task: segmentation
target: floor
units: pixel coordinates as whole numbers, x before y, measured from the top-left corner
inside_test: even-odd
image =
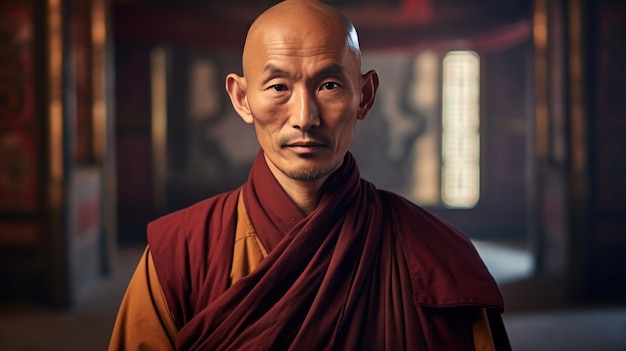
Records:
[[[533,256],[525,250],[485,242],[475,241],[474,243],[488,268],[501,287],[507,309],[504,315],[504,320],[514,351],[589,351],[626,351],[626,304],[605,302],[583,303],[567,298],[563,288],[563,281],[559,277],[549,276],[533,276]]]
[[[515,307],[503,315],[514,351],[595,350],[609,351],[626,350],[626,305],[584,307],[564,303],[560,305],[546,301],[551,307],[542,308],[537,304],[530,306],[523,303],[529,301],[541,301],[559,298],[548,283],[545,291],[534,291],[535,283],[527,287],[516,282],[523,282],[532,270],[532,258],[524,251],[476,241],[477,248],[496,279],[503,287],[503,296]],[[124,247],[118,254],[118,268],[114,277],[94,284],[86,298],[70,311],[38,309],[27,306],[0,307],[0,351],[47,351],[106,350],[117,307],[122,296],[127,282],[141,253],[142,247]],[[558,281],[547,279],[551,283],[558,285]]]

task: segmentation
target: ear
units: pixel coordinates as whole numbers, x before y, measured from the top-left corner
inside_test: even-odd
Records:
[[[245,78],[237,75],[233,73],[227,75],[226,80],[226,91],[227,91],[233,106],[236,111],[246,123],[252,124],[253,120],[252,116],[247,99],[247,83]]]
[[[362,97],[361,101],[359,105],[359,110],[357,114],[357,119],[364,119],[372,108],[374,104],[376,94],[379,84],[379,80],[377,72],[373,70],[371,70],[362,76],[362,84],[361,91]]]

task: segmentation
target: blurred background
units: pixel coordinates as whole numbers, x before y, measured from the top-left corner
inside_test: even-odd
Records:
[[[626,2],[618,0],[327,0],[352,18],[360,37],[364,70],[377,69],[381,82],[375,109],[358,125],[351,150],[359,163],[361,175],[384,189],[398,192],[460,228],[472,239],[501,288],[507,305],[505,320],[515,350],[626,350],[626,13]],[[241,52],[247,29],[255,17],[277,1],[135,0],[0,0],[0,350],[105,350],[122,293],[145,245],[145,226],[153,219],[244,183],[258,146],[253,132],[233,111],[223,86],[226,73],[241,73]]]

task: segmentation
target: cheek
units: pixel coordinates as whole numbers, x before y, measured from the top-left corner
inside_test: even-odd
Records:
[[[250,107],[254,122],[257,132],[263,131],[266,133],[272,134],[281,128],[281,120],[285,113],[280,105],[273,104],[269,101],[261,99],[250,103]]]
[[[336,123],[328,128],[333,131],[334,137],[336,141],[338,149],[347,149],[351,145],[354,135],[356,123],[356,117],[352,114],[348,115],[344,115],[342,119],[337,120]]]

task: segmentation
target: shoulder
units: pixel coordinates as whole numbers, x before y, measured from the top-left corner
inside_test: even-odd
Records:
[[[185,262],[196,259],[204,265],[207,258],[215,256],[215,252],[219,252],[219,242],[233,240],[233,238],[229,238],[229,233],[234,233],[236,222],[237,201],[239,190],[230,191],[204,200],[185,208],[163,216],[149,223],[147,229],[147,237],[149,246],[157,266],[158,270],[170,269],[172,262]]]
[[[147,230],[147,239],[156,267],[159,272],[175,270],[182,270],[176,274],[181,274],[189,269],[189,265],[199,271],[206,271],[210,261],[214,259],[223,259],[222,246],[229,246],[223,242],[233,242],[237,217],[237,201],[239,190],[235,190],[206,199],[188,207],[163,216],[149,223]]]
[[[390,215],[398,218],[397,222],[404,230],[400,232],[413,240],[418,240],[428,242],[433,245],[449,244],[453,243],[471,248],[475,248],[466,235],[455,226],[424,208],[397,194],[385,191],[381,191],[381,196],[387,199],[386,201],[391,211]]]
[[[148,243],[160,284],[174,319],[183,324],[193,316],[197,300],[201,298],[203,285],[209,280],[213,286],[223,289],[227,281],[234,237],[234,232],[237,218],[236,213],[239,190],[229,192],[212,197],[185,208],[163,216],[148,224]]]
[[[394,231],[407,262],[416,294],[416,302],[432,306],[473,304],[488,305],[501,309],[503,305],[502,298],[496,283],[478,253],[470,239],[456,227],[425,209],[394,193],[381,191],[381,196],[388,207],[388,215],[393,218]]]
[[[151,221],[148,225],[148,240],[151,247],[158,245],[161,240],[165,240],[170,244],[172,239],[177,239],[190,240],[193,233],[206,233],[208,227],[222,226],[225,219],[229,219],[232,212],[236,209],[237,197],[239,190],[229,192],[220,194],[196,203],[185,208],[170,213]]]

